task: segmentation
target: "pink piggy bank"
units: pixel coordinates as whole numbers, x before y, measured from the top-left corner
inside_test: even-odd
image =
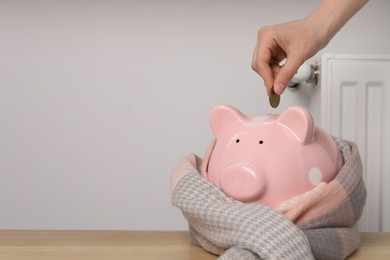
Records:
[[[280,115],[273,114],[248,118],[235,108],[227,106],[218,106],[213,109],[210,116],[211,127],[216,137],[215,144],[209,150],[203,172],[204,177],[210,181],[232,198],[247,203],[251,202],[264,204],[273,207],[284,201],[301,194],[313,188],[321,182],[330,182],[338,173],[341,163],[341,157],[334,141],[325,131],[315,125],[312,117],[308,110],[302,107],[291,107]]]

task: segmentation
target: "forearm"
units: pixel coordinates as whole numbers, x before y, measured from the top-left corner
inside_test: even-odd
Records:
[[[365,5],[369,0],[324,0],[318,9],[317,9],[306,18],[309,22],[315,26],[319,40],[318,44],[322,45],[321,48],[325,47],[328,43],[339,30],[343,27],[345,23]]]

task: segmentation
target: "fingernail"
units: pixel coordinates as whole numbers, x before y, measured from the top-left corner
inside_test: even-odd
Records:
[[[275,92],[280,95],[285,89],[286,87],[287,86],[281,83],[278,83],[275,87]]]

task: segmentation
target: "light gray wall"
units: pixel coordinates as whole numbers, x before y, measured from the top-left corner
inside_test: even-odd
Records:
[[[235,1],[231,0],[205,1],[6,1],[0,0],[0,203],[1,213],[0,228],[59,229],[186,229],[186,223],[178,210],[170,205],[169,176],[176,163],[189,153],[204,154],[213,137],[208,122],[209,111],[217,104],[231,104],[249,115],[279,112],[291,105],[313,105],[310,99],[312,89],[307,85],[283,95],[281,106],[276,110],[270,109],[261,79],[249,68],[259,26],[284,22],[305,16],[318,5],[321,1]],[[389,24],[390,1],[373,0],[343,28],[324,52],[351,53],[390,53]]]

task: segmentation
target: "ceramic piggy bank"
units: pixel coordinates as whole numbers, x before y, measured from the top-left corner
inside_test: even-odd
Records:
[[[323,130],[316,126],[310,113],[304,107],[293,107],[289,108],[279,115],[273,114],[248,118],[235,108],[227,106],[218,106],[212,110],[210,117],[211,126],[216,138],[214,145],[209,150],[207,157],[208,161],[203,172],[204,177],[221,189],[232,198],[247,203],[253,202],[267,205],[273,207],[284,201],[301,194],[313,188],[321,182],[330,182],[337,174],[342,160],[336,145],[331,137]]]

